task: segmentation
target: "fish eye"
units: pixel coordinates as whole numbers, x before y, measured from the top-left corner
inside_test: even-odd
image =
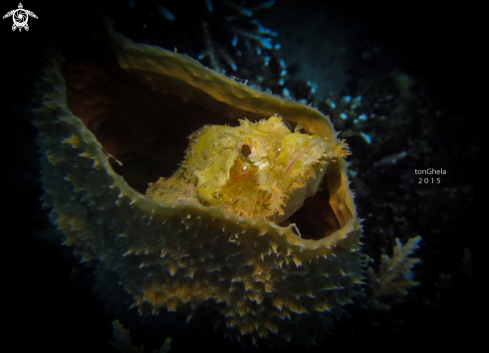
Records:
[[[241,151],[242,155],[245,157],[249,156],[251,154],[251,150],[249,146],[245,144],[245,145],[242,146]]]

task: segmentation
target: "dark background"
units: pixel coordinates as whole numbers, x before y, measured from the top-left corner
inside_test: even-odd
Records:
[[[421,224],[416,230],[424,237],[418,256],[427,264],[415,273],[422,283],[405,304],[392,309],[390,313],[378,315],[350,304],[345,318],[337,324],[331,336],[311,351],[346,349],[397,349],[403,347],[414,349],[442,349],[461,346],[468,350],[480,342],[487,317],[486,291],[481,284],[487,279],[487,250],[484,238],[487,234],[486,193],[481,182],[487,174],[480,143],[473,137],[482,133],[482,122],[487,116],[484,100],[479,93],[485,92],[483,75],[486,69],[478,62],[483,41],[478,39],[478,9],[466,7],[429,7],[426,3],[361,1],[317,1],[279,2],[260,19],[265,24],[280,15],[283,7],[295,8],[299,20],[316,13],[336,13],[351,22],[369,39],[386,48],[385,61],[393,60],[408,73],[425,81],[429,92],[437,92],[436,104],[451,118],[449,135],[443,130],[444,122],[437,123],[440,128],[432,140],[440,142],[457,134],[454,144],[445,143],[455,150],[476,150],[475,158],[455,160],[441,156],[451,164],[439,166],[449,170],[453,189],[469,185],[475,190],[467,200],[439,202],[424,214],[425,221],[410,219]],[[92,292],[93,270],[80,265],[69,248],[59,245],[61,241],[51,237],[55,232],[48,219],[48,210],[42,210],[39,200],[42,194],[37,147],[35,143],[36,129],[30,122],[34,86],[43,63],[40,50],[51,42],[69,42],[86,22],[92,9],[104,11],[116,18],[116,28],[131,28],[134,24],[125,2],[93,1],[31,1],[23,2],[24,8],[34,12],[39,18],[29,20],[29,32],[11,31],[12,19],[1,20],[0,33],[2,48],[2,121],[1,130],[3,150],[2,176],[4,208],[2,238],[2,295],[4,311],[3,320],[8,329],[4,331],[3,344],[16,346],[16,351],[29,351],[42,348],[52,352],[76,351],[110,351],[111,322],[118,317],[104,308],[108,304]],[[138,338],[133,342],[153,347],[159,346],[170,331],[180,330],[181,336],[173,336],[173,352],[202,348],[218,351],[233,350],[252,351],[221,340],[213,331],[195,324],[188,330],[185,325],[169,328],[155,340],[142,332],[155,330],[156,319],[150,319],[134,329]],[[453,274],[451,289],[438,300],[433,282],[440,272]],[[473,256],[474,270],[472,275],[463,275],[459,268],[464,248],[469,249]],[[441,214],[450,221],[439,235],[429,235],[429,220]],[[364,241],[369,257],[379,256],[379,251],[372,250],[375,234],[370,234],[366,220]],[[300,32],[309,23],[305,20],[291,25],[289,31]],[[18,2],[2,2],[3,13],[17,8]],[[191,1],[185,8],[190,16],[197,8]],[[368,205],[358,209],[361,217],[366,218]],[[442,254],[432,245],[444,242]],[[176,316],[167,321],[179,325],[181,318]],[[285,60],[291,62],[299,59],[289,55]]]

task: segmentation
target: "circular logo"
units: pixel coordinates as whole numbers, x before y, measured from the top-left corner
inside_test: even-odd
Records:
[[[28,21],[28,15],[25,9],[16,9],[12,15],[14,23],[17,27],[24,27],[25,25]]]

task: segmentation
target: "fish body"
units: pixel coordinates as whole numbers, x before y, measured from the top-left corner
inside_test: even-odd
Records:
[[[332,161],[333,142],[321,136],[304,134],[299,132],[291,132],[280,117],[274,116],[255,123],[241,118],[239,127],[206,125],[190,136],[191,141],[184,161],[178,171],[170,178],[161,178],[157,183],[151,183],[145,195],[156,201],[163,202],[172,202],[180,200],[194,201],[204,205],[221,207],[240,216],[254,218],[262,217],[280,224],[286,220],[303,205],[305,199],[314,195],[327,168],[327,164]],[[347,148],[342,153],[348,153]]]

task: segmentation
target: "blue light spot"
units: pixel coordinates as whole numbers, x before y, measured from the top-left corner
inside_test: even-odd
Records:
[[[344,113],[341,113],[340,116],[341,119],[345,120],[349,117]]]
[[[243,13],[243,15],[251,17],[253,14],[253,12],[252,11],[245,8],[241,8],[240,11],[242,15]]]
[[[263,38],[262,40],[262,44],[265,48],[270,49],[272,49],[271,38]]]
[[[365,140],[368,144],[371,144],[371,137],[365,133],[362,132],[361,135]]]
[[[269,1],[267,1],[260,5],[260,9],[265,9],[271,7],[275,4],[275,1],[273,0]]]
[[[211,0],[206,0],[205,3],[207,8],[209,12],[212,12],[213,11],[213,7],[212,2]]]
[[[172,21],[174,20],[174,16],[171,12],[166,6],[162,5],[160,7],[161,13],[166,19]]]

